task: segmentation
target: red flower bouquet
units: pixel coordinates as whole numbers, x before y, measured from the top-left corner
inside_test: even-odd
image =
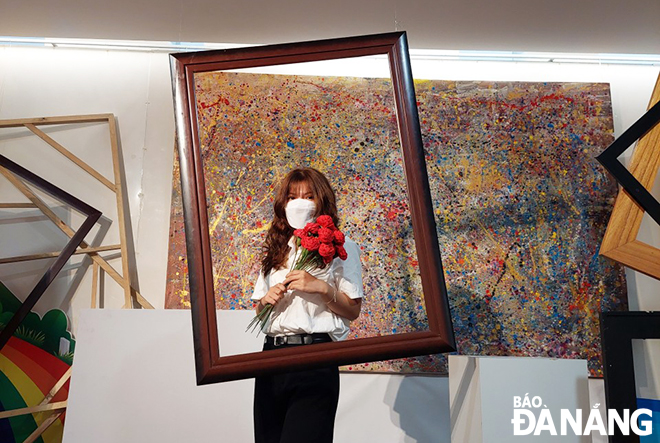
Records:
[[[291,270],[302,270],[308,272],[316,268],[323,269],[337,257],[346,261],[347,253],[344,247],[345,235],[335,226],[331,217],[327,215],[320,215],[315,222],[310,222],[302,229],[295,230],[293,234],[297,248],[300,251]],[[247,330],[254,331],[259,324],[259,330],[264,331],[272,313],[274,305],[268,304],[255,316],[249,324]]]

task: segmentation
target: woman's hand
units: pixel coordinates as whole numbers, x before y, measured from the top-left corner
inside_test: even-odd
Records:
[[[275,305],[281,300],[287,290],[286,286],[282,282],[271,287],[265,295],[259,301],[260,307],[264,307],[268,304]]]
[[[361,298],[356,299],[352,299],[342,292],[334,288],[327,283],[314,277],[305,271],[298,270],[289,272],[282,284],[287,285],[287,289],[292,290],[298,290],[310,293],[320,294],[327,307],[336,314],[351,321],[356,319],[359,315],[361,308]]]
[[[313,293],[324,294],[328,293],[328,290],[332,291],[329,285],[325,282],[309,274],[308,272],[300,270],[294,270],[287,274],[282,284],[286,286],[288,290],[296,290],[308,293]]]

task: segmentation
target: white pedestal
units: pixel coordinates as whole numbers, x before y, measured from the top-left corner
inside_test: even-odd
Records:
[[[83,311],[81,315],[63,439],[63,443],[180,443],[223,442],[248,443],[253,441],[252,403],[254,381],[249,379],[202,386],[195,385],[194,356],[190,311],[180,310],[120,310],[100,309]],[[390,374],[342,373],[334,442],[339,443],[410,443],[448,443],[449,439],[448,383],[446,377],[408,376]],[[225,355],[258,350],[262,339],[243,332],[254,313],[247,311],[218,311],[220,347]]]
[[[587,443],[591,441],[591,437],[577,436],[569,429],[566,436],[560,436],[560,421],[561,409],[569,409],[574,416],[580,408],[584,414],[582,428],[589,413],[589,389],[587,364],[585,360],[574,360],[516,357],[485,357],[449,356],[450,419],[452,443],[504,443],[529,441],[536,443],[561,441]],[[523,399],[527,396],[530,401],[535,397],[540,398],[540,408],[522,407],[531,410],[539,420],[541,409],[549,410],[558,435],[554,436],[546,429],[538,435],[514,436],[514,396]],[[524,430],[529,426],[521,423],[518,428]]]

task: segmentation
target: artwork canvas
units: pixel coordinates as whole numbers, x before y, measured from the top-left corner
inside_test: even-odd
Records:
[[[592,158],[613,141],[609,87],[605,84],[510,83],[433,81],[417,80],[415,85],[437,226],[459,353],[475,355],[521,355],[588,359],[592,375],[601,375],[598,316],[601,311],[626,309],[625,277],[622,268],[597,253],[617,188]],[[416,260],[390,80],[375,78],[305,76],[223,72],[211,72],[195,75],[196,110],[204,162],[217,309],[253,309],[250,297],[259,268],[260,249],[272,212],[273,186],[294,166],[313,166],[328,176],[336,190],[343,230],[361,246],[365,293],[361,317],[353,323],[349,339],[427,330],[418,266]],[[166,308],[188,308],[189,300],[179,172],[175,164],[173,187]],[[349,366],[346,370],[446,373],[446,360],[441,354]]]

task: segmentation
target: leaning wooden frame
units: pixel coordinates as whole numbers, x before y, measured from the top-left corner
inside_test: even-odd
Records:
[[[121,244],[91,247],[84,242],[73,254],[88,254],[93,263],[92,294],[91,307],[95,308],[97,304],[96,299],[100,284],[100,271],[102,270],[122,287],[124,292],[124,308],[133,308],[133,300],[143,308],[151,309],[155,308],[132,286],[129,268],[129,258],[125,206],[125,186],[121,171],[118,127],[113,114],[90,114],[86,115],[57,116],[0,120],[0,129],[23,127],[58,152],[114,193],[117,207],[117,222]],[[114,182],[108,179],[46,133],[40,127],[44,126],[75,127],[77,124],[106,123],[108,126],[114,178]],[[33,203],[0,203],[0,208],[36,208],[40,210],[71,238],[74,231],[61,220],[41,202],[37,196],[11,176],[5,176]],[[0,264],[57,257],[60,252],[51,252],[15,257],[0,257]],[[99,252],[120,250],[122,265],[121,274]]]
[[[405,31],[375,35],[227,50],[172,54],[171,61],[177,139],[179,154],[194,341],[197,383],[204,384],[247,378],[272,373],[333,365],[343,365],[454,351],[455,344],[428,180]],[[206,193],[195,100],[194,78],[195,74],[215,71],[351,58],[386,54],[389,62],[410,209],[429,330],[351,340],[222,357],[219,349]]]

